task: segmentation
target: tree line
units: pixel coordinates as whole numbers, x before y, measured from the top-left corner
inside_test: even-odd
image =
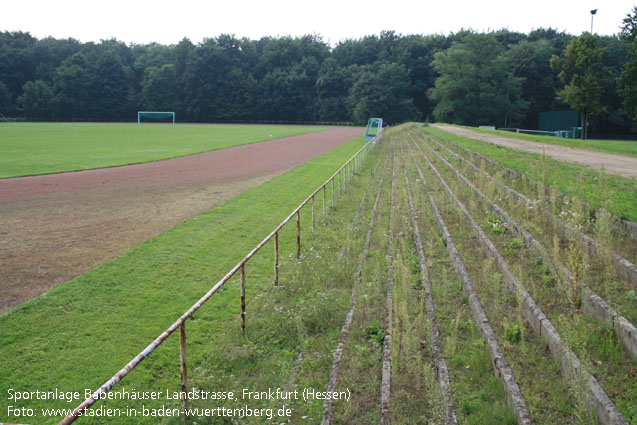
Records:
[[[267,37],[255,40],[224,34],[194,44],[186,38],[173,45],[124,43],[115,39],[83,43],[74,39],[36,38],[25,32],[0,32],[0,118],[61,121],[133,121],[138,110],[175,111],[179,122],[286,121],[344,121],[364,124],[370,116],[380,116],[392,124],[412,120],[434,120],[462,124],[536,128],[540,111],[587,108],[591,129],[597,133],[636,133],[637,99],[634,86],[637,63],[635,9],[618,36],[597,36],[585,33],[578,37],[551,29],[537,29],[527,34],[505,30],[483,33],[465,30],[447,35],[402,35],[387,31],[357,39],[347,39],[331,47],[318,35]],[[583,91],[590,98],[590,84],[595,87],[593,107],[577,97],[577,83],[590,83]],[[591,53],[589,69],[577,70],[582,53]]]

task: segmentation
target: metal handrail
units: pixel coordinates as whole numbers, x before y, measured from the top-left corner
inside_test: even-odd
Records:
[[[300,257],[300,210],[312,199],[312,214],[314,218],[314,198],[317,193],[322,190],[339,175],[339,189],[341,182],[340,175],[343,171],[343,186],[348,176],[353,176],[356,169],[360,168],[362,162],[358,155],[366,156],[369,149],[375,145],[382,133],[379,133],[376,137],[361,148],[330,177],[300,204],[268,235],[257,245],[202,297],[150,344],[90,396],[75,408],[73,412],[58,423],[58,425],[64,425],[72,423],[82,416],[83,412],[97,401],[120,381],[133,369],[147,357],[172,334],[179,328],[180,332],[180,358],[182,381],[182,392],[187,393],[186,339],[185,324],[187,319],[191,316],[229,280],[233,277],[236,272],[241,270],[241,315],[242,329],[245,333],[245,264],[268,242],[275,237],[275,285],[278,285],[278,233],[296,214],[297,218],[297,256]],[[187,397],[181,397],[184,412],[187,406]],[[333,195],[332,203],[334,206],[335,200]],[[334,196],[334,188],[332,184],[332,193]]]

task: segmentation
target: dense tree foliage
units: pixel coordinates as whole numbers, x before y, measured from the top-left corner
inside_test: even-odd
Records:
[[[634,7],[630,14],[623,20],[620,37],[625,44],[628,51],[629,59],[622,68],[619,83],[620,87],[619,90],[623,98],[623,104],[627,112],[633,119],[637,119],[637,7]]]
[[[510,68],[507,56],[503,54],[504,46],[498,42],[494,34],[470,34],[445,51],[436,53],[433,68],[440,75],[431,91],[431,97],[437,104],[433,111],[435,120],[472,125],[493,124],[503,128],[520,123],[527,105],[520,97],[522,79],[514,76]]]
[[[526,34],[502,30],[485,34],[465,30],[448,35],[400,35],[390,31],[329,45],[317,35],[274,37],[252,40],[225,34],[194,44],[186,38],[174,45],[128,45],[115,39],[84,43],[72,39],[36,38],[24,32],[0,32],[0,118],[18,119],[78,121],[94,120],[133,121],[138,110],[175,110],[179,122],[284,121],[350,121],[362,124],[371,116],[381,116],[392,124],[410,120],[440,120],[473,125],[481,124],[536,128],[540,112],[570,108],[564,95],[571,81],[558,78],[563,69],[551,69],[550,60],[553,55],[565,58],[572,43],[580,43],[587,36],[576,37],[550,29],[539,29]],[[597,42],[604,54],[596,60],[608,73],[598,98],[599,109],[605,112],[590,119],[593,132],[629,133],[637,115],[635,84],[637,49],[634,34],[634,12],[626,19],[622,37],[598,37]]]
[[[602,93],[609,77],[609,73],[600,60],[604,55],[605,49],[598,46],[598,37],[589,33],[584,33],[583,35],[572,40],[565,49],[563,57],[554,55],[551,59],[551,67],[561,72],[557,76],[565,84],[564,88],[558,91],[558,98],[562,100],[581,113],[582,117],[581,122],[586,123],[588,115],[601,112],[603,108],[600,103]],[[583,126],[582,138],[586,138],[586,125]]]

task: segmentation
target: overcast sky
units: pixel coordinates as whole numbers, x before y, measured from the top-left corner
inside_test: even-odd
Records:
[[[356,38],[386,30],[393,30],[400,34],[447,34],[470,28],[479,31],[497,30],[502,28],[527,33],[535,28],[552,28],[576,35],[590,30],[592,9],[598,9],[593,29],[596,34],[610,35],[618,33],[622,20],[631,10],[637,0],[482,0],[366,0],[321,0],[315,1],[291,0],[100,0],[2,0],[0,7],[0,30],[29,32],[36,37],[75,38],[83,42],[114,38],[129,43],[151,43],[174,44],[186,36],[195,43],[225,33],[256,39],[266,36],[317,34],[332,45],[343,39]]]

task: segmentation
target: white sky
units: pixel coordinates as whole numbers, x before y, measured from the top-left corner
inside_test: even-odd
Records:
[[[315,1],[291,0],[99,0],[1,0],[0,5],[0,31],[27,31],[36,37],[75,38],[83,42],[114,38],[127,43],[146,43],[155,41],[164,44],[175,44],[185,36],[195,43],[225,33],[256,39],[267,36],[319,34],[332,45],[345,38],[358,38],[385,30],[393,30],[400,34],[447,34],[470,28],[479,31],[497,30],[503,28],[526,33],[535,28],[552,28],[576,35],[590,30],[591,20],[590,10],[597,8],[598,12],[594,19],[594,33],[608,35],[618,33],[623,18],[631,11],[637,0],[434,0],[321,0]]]

